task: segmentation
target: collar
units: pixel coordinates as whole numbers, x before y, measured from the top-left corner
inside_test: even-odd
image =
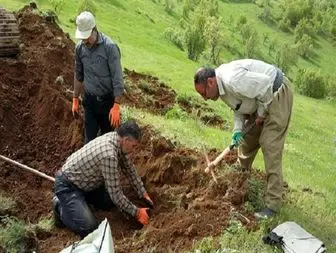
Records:
[[[225,95],[224,84],[222,80],[219,76],[217,72],[217,69],[216,72],[216,79],[219,92],[220,97],[221,96]]]
[[[97,40],[97,44],[101,44],[103,41],[103,36],[101,32],[99,32],[97,33],[98,39]]]

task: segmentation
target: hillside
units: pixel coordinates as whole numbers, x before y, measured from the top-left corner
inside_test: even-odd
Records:
[[[169,14],[165,9],[164,1],[111,0],[109,1],[95,1],[98,28],[118,42],[122,52],[122,64],[130,81],[132,89],[142,92],[141,88],[132,85],[138,82],[138,75],[147,83],[164,83],[163,91],[158,91],[158,96],[145,101],[137,102],[139,97],[129,97],[125,103],[124,112],[134,116],[145,125],[150,125],[163,136],[185,147],[196,149],[203,143],[209,149],[221,150],[229,143],[231,135],[232,113],[222,102],[203,102],[194,90],[192,83],[194,71],[201,65],[210,63],[202,57],[196,62],[188,59],[187,54],[165,38],[164,33],[168,27],[179,27],[179,21],[182,14],[182,1],[173,1],[176,5]],[[310,232],[325,242],[330,252],[336,252],[335,231],[336,215],[335,183],[336,178],[335,169],[336,148],[335,144],[336,132],[336,120],[335,103],[326,100],[309,98],[296,93],[293,111],[292,121],[285,147],[284,164],[285,179],[289,186],[285,206],[276,223],[288,220],[294,220]],[[237,32],[233,33],[229,29],[232,19],[244,15],[257,31],[261,40],[265,32],[272,40],[294,42],[294,32],[283,32],[274,24],[267,24],[258,18],[261,9],[258,5],[243,1],[218,1],[220,15],[223,20],[223,31],[233,49],[223,48],[220,56],[222,61],[240,58],[244,51]],[[298,69],[309,67],[320,70],[323,75],[334,75],[334,71],[336,51],[328,37],[317,36],[315,40],[316,46],[313,50],[313,57],[309,59],[299,58],[297,64],[288,72],[294,81]],[[247,252],[260,246],[260,252],[268,252],[259,240],[260,236],[269,227],[267,223],[262,229],[250,234],[243,230],[237,230],[235,239],[224,235],[222,240],[228,247],[239,248],[239,242],[250,240],[241,252]],[[75,29],[73,18],[75,17],[79,1],[67,1],[59,14],[59,26],[72,37]],[[201,133],[192,113],[192,107],[206,108]],[[11,10],[16,10],[22,7],[25,1],[15,0],[0,0],[0,4]],[[275,53],[268,54],[269,44],[260,42],[261,56],[273,64]],[[61,126],[62,132],[69,124],[73,129],[74,138],[71,148],[73,150],[80,140],[68,114],[65,124]],[[50,9],[50,2],[43,0],[37,1],[41,10]],[[70,76],[71,59],[69,59],[65,69],[56,70]],[[263,170],[262,156],[259,155],[254,165],[259,170]],[[211,240],[207,241],[211,248],[219,245]],[[180,101],[177,108],[170,108],[174,101]],[[183,101],[190,101],[187,108],[183,108]],[[210,124],[205,116],[210,116],[214,123]],[[67,83],[68,87],[72,88],[69,76]],[[71,106],[67,100],[63,109],[65,114],[66,105]],[[1,143],[2,153],[7,143]],[[15,128],[8,134],[16,135]],[[158,108],[156,101],[163,101]],[[10,121],[6,127],[10,127],[14,121]],[[199,160],[203,159],[201,154],[197,153]],[[206,233],[201,235],[210,237],[211,233]],[[193,243],[187,241],[186,245],[190,247]],[[65,158],[67,150],[60,158]],[[32,74],[36,81],[38,76]],[[59,142],[64,140],[55,137]],[[222,220],[222,224],[230,221]],[[170,114],[165,114],[171,109]],[[33,153],[28,160],[33,158]],[[46,212],[51,210],[42,209]],[[64,234],[59,235],[64,238]]]

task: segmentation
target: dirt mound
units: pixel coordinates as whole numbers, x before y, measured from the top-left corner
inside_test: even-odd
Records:
[[[17,14],[21,38],[24,44],[20,56],[16,59],[0,59],[1,68],[0,73],[0,153],[52,176],[65,160],[67,156],[82,145],[82,119],[74,120],[70,111],[71,101],[66,95],[66,90],[71,89],[73,77],[73,60],[74,44],[56,24],[48,22],[29,7],[27,7]],[[179,147],[157,134],[149,127],[144,127],[141,145],[132,158],[155,204],[155,208],[152,213],[150,225],[140,230],[135,220],[126,220],[117,209],[107,212],[97,211],[98,218],[108,217],[114,238],[117,252],[148,252],[155,249],[156,252],[166,252],[170,249],[177,251],[191,247],[194,241],[203,237],[219,235],[227,225],[232,213],[239,213],[248,218],[250,222],[243,218],[240,220],[250,228],[256,225],[250,214],[244,212],[242,208],[246,193],[246,185],[249,175],[245,173],[222,172],[218,184],[214,184],[209,176],[202,174],[205,163],[203,155],[194,150]],[[41,217],[51,217],[52,183],[0,161],[0,191],[14,198],[18,204],[17,216],[29,222],[37,222]],[[159,88],[140,89],[139,94],[152,93],[155,108],[162,112],[173,103],[176,94],[173,90],[166,91],[167,87],[159,83],[157,79],[126,71],[132,83],[137,83],[140,77],[156,84]],[[37,237],[39,252],[56,252],[78,239],[75,235],[67,230],[54,228],[49,236]],[[148,105],[144,100],[134,101],[132,97],[126,97],[127,103],[145,109]],[[123,180],[125,190],[130,197],[140,205],[145,204],[134,198],[134,193],[127,182]],[[219,152],[211,151],[210,158],[215,157]]]

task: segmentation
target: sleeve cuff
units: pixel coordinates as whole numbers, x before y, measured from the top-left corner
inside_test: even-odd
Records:
[[[237,113],[235,113],[234,120],[234,127],[233,131],[235,132],[238,131],[242,131],[244,123],[244,115]]]

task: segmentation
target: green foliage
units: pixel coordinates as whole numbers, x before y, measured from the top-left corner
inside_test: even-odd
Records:
[[[206,45],[206,41],[203,35],[204,35],[204,30],[206,19],[205,17],[198,13],[194,17],[191,23],[187,23],[185,28],[186,28],[184,37],[187,54],[189,59],[196,61],[198,60],[201,54],[205,49]]]
[[[336,76],[334,75],[329,75],[331,76],[326,76],[325,81],[326,79],[327,89],[327,98],[332,100],[336,100]]]
[[[49,0],[49,4],[51,5],[53,11],[58,15],[59,15],[64,8],[65,0]]]
[[[287,32],[290,30],[290,20],[284,17],[283,17],[278,24],[278,26],[282,31]]]
[[[79,14],[84,11],[88,11],[92,13],[94,15],[96,14],[97,8],[94,1],[92,0],[79,0],[77,11],[77,14]]]
[[[202,253],[211,253],[215,252],[216,242],[216,240],[212,237],[206,237],[196,242],[195,246],[193,248],[199,252]],[[194,250],[191,252],[195,252]]]
[[[0,194],[0,216],[11,214],[14,210],[16,206],[16,202],[12,199],[7,197],[5,197]]]
[[[306,34],[304,34],[302,38],[298,41],[297,42],[295,45],[298,55],[302,56],[303,57],[309,58],[312,52],[313,48],[313,38]]]
[[[176,104],[166,112],[165,117],[168,119],[178,119],[183,120],[187,118],[188,118],[188,114],[177,105]]]
[[[297,85],[297,89],[299,93],[304,95],[307,96],[315,98],[324,98],[327,94],[327,90],[326,83],[323,77],[320,72],[312,69],[300,69],[298,70],[298,74],[296,77],[295,84]]]
[[[255,177],[248,180],[248,188],[247,192],[245,208],[249,211],[254,212],[259,210],[263,208],[264,206],[263,195],[264,197],[264,188],[265,186],[263,181]]]
[[[11,253],[18,252],[16,253],[23,252],[27,252],[24,250],[27,250],[25,244],[26,232],[24,222],[14,218],[13,218],[6,217],[1,220],[2,225],[0,227],[0,247],[3,247],[3,251],[6,252]]]
[[[259,38],[257,31],[249,24],[243,24],[241,27],[240,32],[245,51],[245,57],[250,58],[252,58],[256,56],[258,52]]]
[[[221,23],[221,18],[218,18],[214,16],[211,16],[207,21],[205,25],[205,30],[204,34],[208,43],[209,47],[209,57],[211,62],[217,65],[221,64],[220,63],[220,53],[222,49],[224,46],[224,36],[222,32]]]
[[[289,20],[291,26],[294,27],[297,25],[302,18],[309,18],[312,16],[313,8],[313,1],[309,0],[283,0],[281,3],[280,7],[282,11],[281,15],[285,20]]]
[[[172,14],[174,10],[175,6],[175,4],[173,0],[165,0],[164,7],[165,11],[169,14]]]
[[[184,35],[182,30],[180,29],[178,29],[169,27],[165,30],[164,35],[166,39],[167,39],[179,48],[179,49],[184,50]]]
[[[304,35],[308,35],[311,37],[315,35],[314,32],[314,28],[313,28],[311,23],[306,18],[302,18],[296,26],[294,31],[295,37],[295,43],[296,43],[303,38]]]
[[[277,65],[286,73],[295,65],[298,59],[298,56],[296,52],[296,48],[287,43],[284,43],[277,49],[275,59]]]

